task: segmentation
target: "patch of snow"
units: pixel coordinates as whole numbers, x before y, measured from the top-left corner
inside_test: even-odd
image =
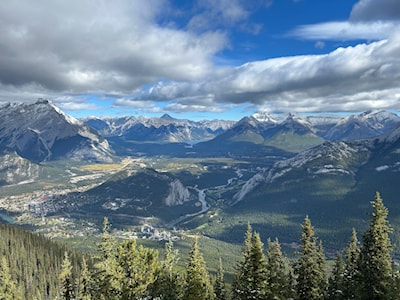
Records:
[[[390,168],[390,166],[386,165],[382,165],[384,166],[379,166],[375,168],[377,172],[385,171],[386,170]]]

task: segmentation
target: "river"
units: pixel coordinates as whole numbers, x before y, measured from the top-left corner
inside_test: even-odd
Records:
[[[6,211],[0,211],[0,219],[1,219],[6,222],[10,224],[11,224],[15,223],[15,219],[8,214],[7,213]]]

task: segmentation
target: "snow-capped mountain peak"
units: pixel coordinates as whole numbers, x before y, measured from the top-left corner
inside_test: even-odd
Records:
[[[267,123],[277,123],[279,122],[268,113],[270,112],[264,111],[260,111],[255,113],[251,116],[255,119],[260,122]]]

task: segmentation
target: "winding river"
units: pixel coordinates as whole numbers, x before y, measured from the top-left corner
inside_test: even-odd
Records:
[[[239,178],[243,175],[238,171],[237,173],[238,177],[232,178],[228,180],[226,185],[218,186],[200,190],[196,188],[194,189],[199,192],[198,193],[198,200],[201,204],[201,210],[195,213],[189,214],[184,215],[174,220],[167,225],[168,228],[172,228],[178,224],[189,218],[202,214],[208,211],[210,207],[207,202],[206,199],[206,191],[209,189],[216,189],[224,187],[231,184],[235,179]]]

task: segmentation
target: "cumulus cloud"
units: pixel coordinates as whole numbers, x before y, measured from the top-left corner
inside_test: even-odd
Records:
[[[365,44],[335,50],[328,54],[285,57],[251,62],[235,67],[222,67],[214,65],[215,56],[229,46],[229,28],[237,28],[257,34],[261,25],[253,23],[248,19],[257,7],[271,5],[271,0],[246,1],[242,0],[219,1],[199,0],[182,26],[168,22],[164,14],[172,9],[166,0],[65,1],[59,0],[17,1],[0,1],[0,101],[31,101],[40,97],[53,99],[60,107],[68,110],[99,109],[96,105],[87,101],[86,94],[113,95],[115,108],[128,107],[140,112],[159,112],[168,110],[175,112],[197,111],[220,112],[243,103],[259,106],[275,111],[357,111],[371,108],[400,109],[400,88],[398,84],[400,77],[400,18],[399,14],[400,0],[360,0],[353,7],[348,20],[300,26],[291,32],[291,36],[315,41],[315,46],[322,48],[327,40],[368,40]]]
[[[355,4],[352,10],[350,17],[350,21],[361,22],[367,22],[379,20],[386,20],[384,21],[393,20],[400,21],[400,2],[397,0],[361,0]]]
[[[187,82],[163,82],[148,90],[148,94],[140,96],[147,99],[161,100],[174,99],[178,103],[196,99],[196,105],[212,103],[251,103],[275,110],[298,111],[357,111],[371,108],[394,109],[400,109],[400,88],[398,84],[400,77],[400,34],[392,36],[388,39],[368,44],[360,44],[354,47],[340,48],[326,55],[313,55],[285,57],[247,63],[235,68],[226,69],[208,80],[194,85]]]
[[[197,34],[168,27],[157,26],[157,19],[166,4],[161,0],[148,1],[144,0],[126,1],[80,1],[42,0],[33,2],[25,1],[0,2],[0,84],[8,89],[17,88],[22,89],[36,87],[37,91],[81,93],[94,92],[109,92],[128,93],[143,85],[163,77],[179,80],[186,79],[194,80],[208,75],[212,70],[212,56],[224,47],[227,38],[220,32],[208,31]]]
[[[399,31],[400,27],[400,1],[396,0],[360,0],[354,5],[350,14],[349,20],[305,25],[300,26],[288,34],[302,39],[319,40],[334,40],[339,41],[358,40],[379,40],[387,38],[391,35]]]

